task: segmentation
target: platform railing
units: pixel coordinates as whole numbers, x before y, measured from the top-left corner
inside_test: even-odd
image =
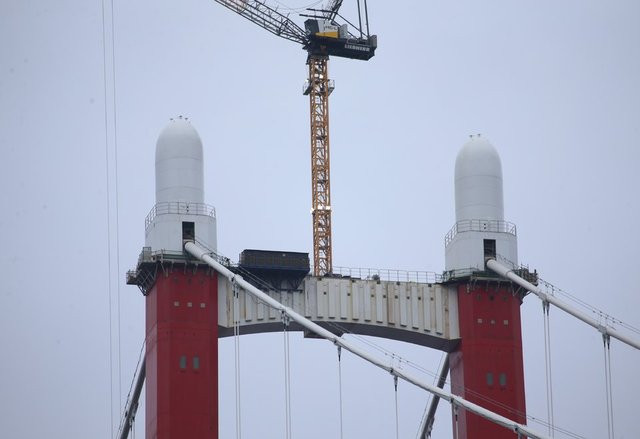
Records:
[[[357,267],[339,267],[334,266],[331,274],[335,276],[348,277],[358,279],[363,279],[389,281],[404,282],[431,283],[443,282],[443,276],[439,273],[424,271],[416,271],[392,269],[363,268]]]
[[[486,232],[507,233],[517,236],[516,225],[510,222],[502,220],[494,220],[472,219],[470,220],[462,220],[455,223],[445,237],[445,247],[449,244],[458,233],[475,231],[473,232]]]
[[[167,214],[181,214],[204,215],[216,218],[216,212],[214,207],[203,203],[179,202],[160,202],[153,206],[153,207],[145,219],[145,231],[157,216]]]

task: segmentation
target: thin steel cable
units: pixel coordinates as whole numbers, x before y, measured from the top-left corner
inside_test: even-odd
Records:
[[[318,0],[308,4],[304,6],[294,7],[288,5],[278,0],[273,0],[276,2],[275,3],[279,4],[281,9],[294,12],[301,12],[307,9],[307,8],[314,7],[323,2],[321,1],[323,0]]]
[[[397,375],[393,375],[394,384],[395,406],[395,412],[396,434],[396,439],[399,439],[399,423],[398,402],[398,379]]]
[[[613,394],[612,378],[611,371],[611,360],[610,343],[610,339],[608,339],[607,346],[608,373],[609,389],[610,406],[611,414],[611,435],[613,439],[615,437],[614,426],[615,428],[614,417]]]
[[[135,382],[143,356],[143,353],[145,349],[146,338],[142,343],[135,369],[133,374],[128,393],[126,398],[126,402],[128,403],[135,384]],[[122,417],[120,421],[120,425],[118,431],[118,436],[124,427],[124,422],[126,418],[124,413],[121,411]]]
[[[241,431],[241,399],[240,366],[240,345],[239,340],[240,336],[239,323],[239,292],[237,286],[234,281],[233,286],[233,292],[234,298],[233,302],[234,322],[234,351],[235,375],[236,417],[236,435],[237,439],[241,439],[242,436]]]
[[[457,438],[459,437],[459,433],[458,414],[458,407],[452,404],[452,416],[454,420],[455,424],[455,437]]]
[[[605,371],[605,386],[607,410],[608,438],[613,439],[614,437],[613,412],[613,404],[611,384],[610,355],[610,338],[607,334],[603,334],[604,359]]]
[[[607,370],[606,339],[606,335],[603,335],[604,370],[605,376],[605,393],[607,416],[607,427],[608,439],[612,439],[611,432],[611,424],[610,413],[609,398],[608,375]]]
[[[109,309],[108,313],[109,323],[109,356],[110,378],[109,382],[110,392],[110,437],[114,437],[113,390],[113,349],[112,306],[112,282],[111,249],[111,224],[110,193],[109,156],[108,112],[107,105],[107,75],[106,32],[106,23],[105,0],[102,0],[102,38],[103,60],[103,82],[104,104],[104,120],[105,142],[105,166],[106,188],[107,231],[107,249],[108,289]]]
[[[550,436],[554,438],[554,418],[552,384],[551,353],[550,338],[549,315],[549,302],[543,302],[543,320],[544,334],[545,356],[545,376],[546,386],[548,431]]]
[[[551,415],[551,419],[550,423],[553,430],[555,431],[555,426],[554,403],[553,391],[552,366],[552,351],[550,329],[550,309],[547,309],[547,338],[548,350],[549,372],[549,391],[550,399]],[[551,437],[554,437],[553,433]]]
[[[339,416],[340,434],[340,438],[343,439],[343,407],[342,384],[341,360],[341,351],[342,347],[338,345],[337,349],[338,361],[338,373],[339,395]]]
[[[430,392],[422,416],[418,431],[417,431],[416,435],[416,439],[424,439],[419,436],[423,433],[420,428],[425,421],[425,419],[427,416],[429,408],[433,396]],[[442,366],[443,359],[444,359],[446,354],[443,352],[441,355],[438,366],[438,370],[440,370]],[[438,381],[439,376],[434,376],[433,385],[435,386]]]
[[[291,410],[292,412],[291,393],[291,376],[290,353],[290,335],[288,329],[286,332],[287,354],[287,369],[288,391],[288,397],[289,401],[288,406],[288,418],[289,438],[293,437],[292,436],[292,417]]]
[[[116,260],[116,265],[117,275],[120,276],[120,257],[119,224],[119,184],[118,173],[118,142],[117,121],[116,68],[115,43],[115,18],[114,1],[111,0],[111,44],[112,66],[112,107],[113,129],[114,157],[115,210],[115,220]],[[118,351],[118,390],[120,405],[120,412],[122,412],[122,374],[121,345],[121,291],[120,280],[117,283],[117,313],[118,335],[117,339]]]
[[[285,434],[287,439],[291,439],[291,398],[290,389],[291,385],[290,380],[290,350],[288,328],[288,317],[284,312],[282,313],[283,329],[284,357],[285,403]]]

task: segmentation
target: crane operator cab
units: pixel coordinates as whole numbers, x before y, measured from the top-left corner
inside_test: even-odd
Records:
[[[312,53],[319,55],[336,56],[354,59],[368,60],[374,56],[377,45],[377,35],[372,35],[368,37],[364,36],[359,38],[349,33],[347,23],[339,26],[332,21],[318,18],[312,18],[305,21],[305,29],[307,33],[309,42],[305,48]]]

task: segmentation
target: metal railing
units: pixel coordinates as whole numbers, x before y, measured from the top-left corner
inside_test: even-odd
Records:
[[[516,225],[510,222],[502,220],[491,220],[474,219],[470,220],[464,220],[456,222],[445,237],[445,247],[449,244],[458,233],[475,231],[478,232],[488,232],[507,233],[516,236]]]
[[[215,218],[216,214],[214,207],[203,203],[179,202],[160,202],[153,206],[153,207],[145,219],[145,231],[157,216],[167,214],[180,214],[203,215],[209,216]]]
[[[346,267],[338,267],[334,266],[331,275],[357,279],[389,281],[404,282],[431,283],[438,283],[443,281],[443,275],[438,273],[425,271],[415,271],[392,269],[360,268]]]

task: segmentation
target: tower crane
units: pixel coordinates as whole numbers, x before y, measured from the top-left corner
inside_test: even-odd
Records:
[[[314,276],[322,276],[332,273],[331,199],[330,193],[329,96],[334,88],[334,82],[328,79],[328,61],[330,56],[362,60],[368,60],[374,56],[377,45],[377,36],[369,33],[367,0],[357,0],[358,27],[338,14],[344,0],[331,0],[322,9],[306,8],[307,13],[299,15],[305,18],[304,29],[275,7],[269,6],[265,0],[214,0],[277,36],[300,44],[307,53],[308,77],[303,88],[303,94],[309,96],[310,100],[311,173],[312,193],[312,207]]]

